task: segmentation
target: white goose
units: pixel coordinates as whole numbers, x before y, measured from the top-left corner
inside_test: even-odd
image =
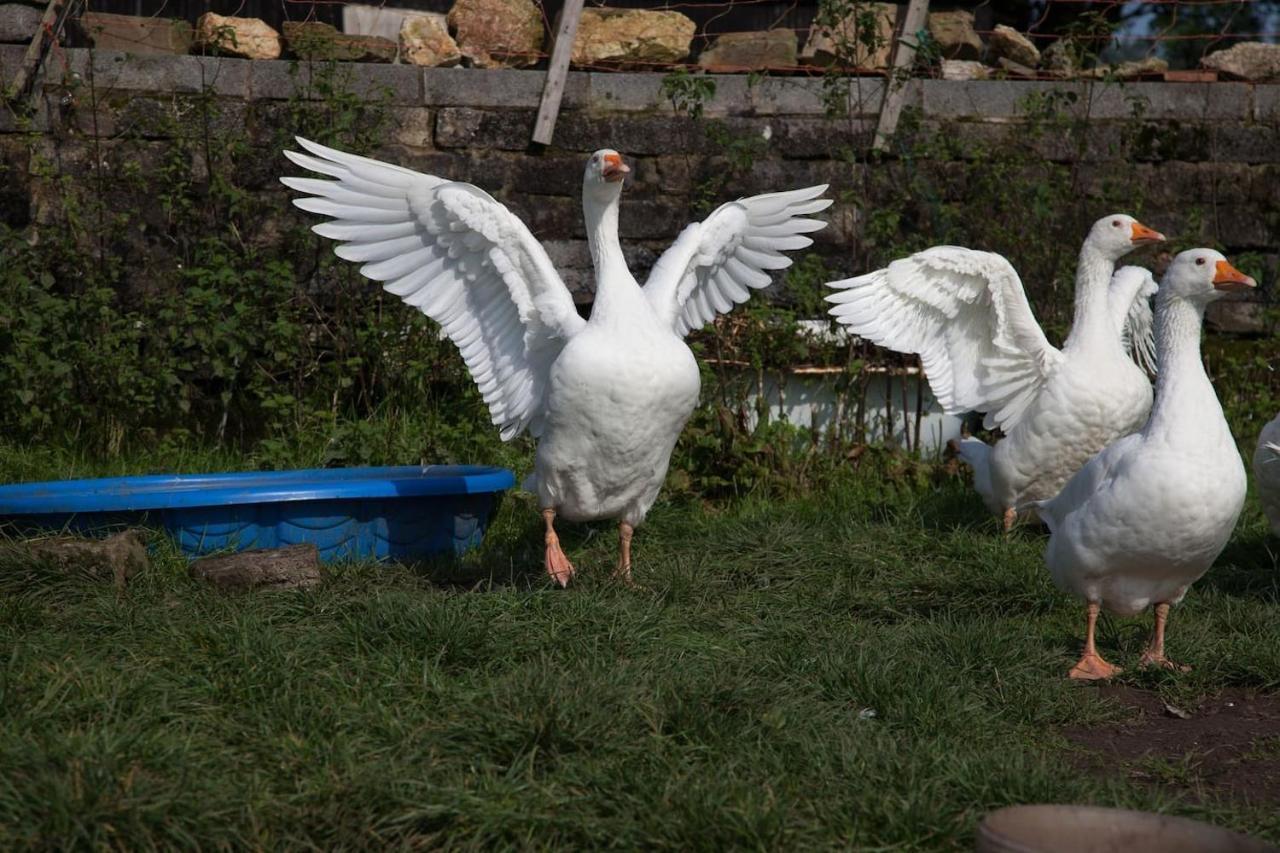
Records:
[[[1070,671],[1071,678],[1104,679],[1120,671],[1098,655],[1093,636],[1099,607],[1128,616],[1155,605],[1155,632],[1141,663],[1177,668],[1164,654],[1164,634],[1169,608],[1180,601],[1191,584],[1201,577],[1224,547],[1240,514],[1246,494],[1246,471],[1200,357],[1201,324],[1205,307],[1224,292],[1254,287],[1254,282],[1213,249],[1194,249],[1178,254],[1165,274],[1156,297],[1157,353],[1160,365],[1154,406],[1144,429],[1111,443],[1072,477],[1056,497],[1033,504],[1052,532],[1044,558],[1057,586],[1086,599],[1088,614],[1084,655]]]
[[[1274,535],[1280,537],[1280,414],[1263,428],[1260,434],[1256,450],[1252,460],[1260,499]]]
[[[293,202],[304,210],[334,218],[312,230],[341,242],[334,250],[342,258],[363,264],[360,271],[438,322],[459,349],[505,441],[527,430],[538,439],[534,469],[525,486],[536,493],[545,521],[545,569],[562,586],[575,573],[553,529],[557,514],[574,521],[618,518],[621,554],[615,575],[631,583],[631,534],[657,498],[677,436],[697,403],[700,372],[683,336],[748,299],[751,290],[771,283],[767,272],[792,264],[781,252],[809,246],[808,234],[826,223],[805,217],[829,207],[824,185],[724,203],[705,220],[688,226],[655,265],[643,289],[626,267],[618,236],[619,200],[628,168],[615,150],[598,150],[588,159],[583,180],[583,206],[596,278],[595,300],[589,320],[583,320],[545,251],[520,220],[480,188],[348,154],[298,138],[307,154],[284,152],[293,163],[336,180],[282,178],[283,184],[308,196]]]
[[[1073,327],[1061,350],[1051,346],[1034,317],[1017,273],[1006,259],[993,253],[946,246],[930,248],[869,274],[828,284],[839,291],[827,296],[832,316],[861,336],[895,351],[919,354],[935,398],[947,413],[984,412],[986,428],[1000,427],[1006,436],[992,447],[976,439],[965,439],[957,449],[975,470],[975,484],[989,509],[1003,515],[1006,530],[1013,525],[1018,504],[1052,496],[1083,463],[1111,440],[1140,428],[1150,409],[1152,393],[1148,378],[1126,353],[1119,324],[1124,317],[1140,323],[1143,309],[1134,300],[1145,288],[1137,276],[1128,273],[1112,285],[1116,260],[1140,245],[1164,240],[1163,236],[1124,214],[1115,214],[1094,223],[1079,253]]]

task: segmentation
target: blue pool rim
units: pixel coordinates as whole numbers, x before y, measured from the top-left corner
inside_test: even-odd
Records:
[[[509,469],[474,465],[458,466],[432,465],[347,468],[305,469],[206,474],[153,475],[13,484],[0,487],[0,516],[15,517],[35,515],[135,512],[283,502],[404,498],[491,493],[504,491],[515,485],[515,476]]]

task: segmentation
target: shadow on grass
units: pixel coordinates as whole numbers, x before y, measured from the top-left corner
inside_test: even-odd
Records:
[[[1270,604],[1280,604],[1280,544],[1260,530],[1233,537],[1215,563],[1197,585],[1215,590],[1231,596],[1249,598]]]

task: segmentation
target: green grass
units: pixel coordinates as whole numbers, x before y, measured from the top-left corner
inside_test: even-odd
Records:
[[[525,499],[507,500],[483,551],[457,567],[340,566],[313,592],[221,595],[186,577],[183,562],[160,541],[153,569],[124,592],[12,559],[0,568],[0,847],[335,847],[394,846],[721,849],[965,848],[982,813],[1011,802],[1076,801],[1163,810],[1198,817],[1280,842],[1280,815],[1274,806],[1182,801],[1165,788],[1078,770],[1060,727],[1117,720],[1126,711],[1063,677],[1078,650],[1083,620],[1080,605],[1053,589],[1041,562],[1042,536],[1025,530],[1004,541],[961,483],[910,493],[863,477],[803,499],[741,502],[727,507],[660,506],[636,537],[638,592],[609,582],[616,544],[612,528],[565,526],[564,541],[583,574],[571,590],[554,590],[540,579],[539,520]],[[1229,550],[1170,620],[1170,654],[1196,667],[1186,675],[1129,670],[1122,679],[1180,701],[1230,685],[1280,691],[1280,573],[1253,504]],[[1100,636],[1104,654],[1124,667],[1137,663],[1148,622],[1108,619]]]

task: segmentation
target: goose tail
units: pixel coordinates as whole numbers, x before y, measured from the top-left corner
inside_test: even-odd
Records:
[[[971,467],[974,473],[974,486],[986,506],[994,512],[1001,513],[1005,509],[993,491],[990,464],[991,445],[979,439],[971,437],[963,437],[957,440],[953,439],[949,444],[960,459]]]

